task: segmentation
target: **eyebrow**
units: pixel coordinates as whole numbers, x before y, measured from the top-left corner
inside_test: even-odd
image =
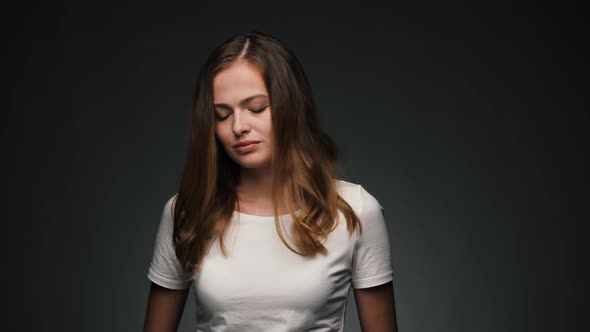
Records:
[[[240,101],[239,104],[239,105],[243,105],[252,100],[253,99],[260,97],[267,97],[266,95],[262,94],[258,94],[246,98]],[[232,109],[229,105],[222,103],[217,103],[213,105],[216,107],[223,108],[231,110]]]

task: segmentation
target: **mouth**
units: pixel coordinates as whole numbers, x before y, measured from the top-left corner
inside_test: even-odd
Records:
[[[251,140],[247,140],[247,141],[240,142],[234,145],[234,148],[239,148],[237,147],[245,146],[255,143],[259,143],[260,141]]]
[[[241,153],[245,153],[253,151],[258,147],[259,143],[260,142],[253,142],[245,145],[243,144],[234,146],[237,151]]]

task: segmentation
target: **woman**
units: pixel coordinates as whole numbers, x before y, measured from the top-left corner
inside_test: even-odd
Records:
[[[167,201],[161,218],[148,277],[151,281],[144,331],[176,331],[190,287],[195,288],[197,331],[342,331],[349,291],[353,287],[362,331],[397,331],[394,303],[389,242],[381,204],[360,185],[338,179],[336,146],[320,128],[310,85],[300,64],[292,52],[277,39],[259,32],[231,37],[215,49],[201,68],[197,82],[191,134],[186,162],[178,192]]]

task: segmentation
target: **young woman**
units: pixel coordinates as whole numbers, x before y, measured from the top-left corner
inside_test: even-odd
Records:
[[[337,151],[333,141],[320,129],[311,87],[300,64],[292,52],[280,40],[259,32],[231,37],[215,49],[201,68],[198,78],[187,159],[178,191],[165,205],[157,233],[152,261],[147,275],[151,282],[144,331],[176,331],[183,312],[189,289],[193,286],[196,302],[197,331],[343,331],[349,291],[353,288],[362,331],[397,331],[388,235],[381,204],[360,185],[338,179]]]

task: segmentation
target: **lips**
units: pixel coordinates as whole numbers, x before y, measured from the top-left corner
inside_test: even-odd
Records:
[[[258,143],[261,141],[251,140],[246,140],[248,141],[243,141],[238,143],[234,145],[234,148],[238,148],[239,147],[248,145],[254,143]]]
[[[242,146],[235,148],[238,153],[243,154],[247,154],[252,152],[256,150],[259,144],[260,143],[254,143],[243,146]]]

